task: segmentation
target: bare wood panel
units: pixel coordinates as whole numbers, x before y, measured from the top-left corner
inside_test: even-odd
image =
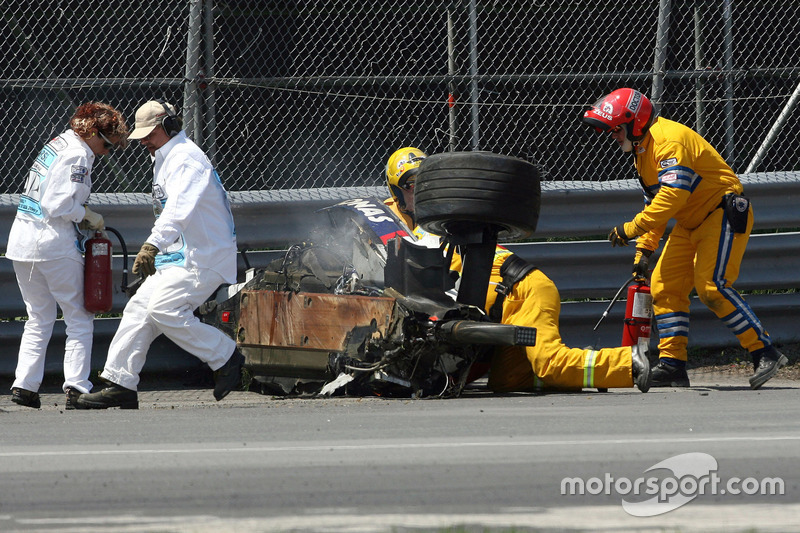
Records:
[[[273,291],[244,291],[239,324],[240,333],[239,337],[243,346],[276,346],[331,351],[341,351],[345,349],[347,336],[355,327],[366,327],[372,324],[383,335],[391,322],[395,300],[391,298],[311,293],[297,293]]]

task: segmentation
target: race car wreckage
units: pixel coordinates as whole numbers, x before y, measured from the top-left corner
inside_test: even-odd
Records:
[[[475,363],[487,360],[495,346],[535,345],[536,329],[490,322],[483,311],[494,249],[498,240],[518,239],[534,232],[539,213],[540,187],[535,167],[526,161],[487,152],[454,152],[429,156],[420,168],[415,190],[416,218],[421,227],[443,237],[444,244],[426,248],[379,198],[349,199],[320,211],[308,241],[291,246],[283,257],[262,268],[249,269],[246,282],[222,288],[198,310],[202,320],[217,327],[236,340],[252,379],[249,389],[273,395],[375,395],[395,397],[460,396]],[[463,263],[457,298],[447,253],[458,247]]]

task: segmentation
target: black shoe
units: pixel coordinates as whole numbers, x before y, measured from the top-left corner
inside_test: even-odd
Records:
[[[221,400],[225,397],[241,383],[242,373],[242,369],[245,359],[237,347],[227,362],[220,368],[214,372],[215,387],[214,390],[214,396],[217,401]]]
[[[136,391],[128,389],[113,383],[112,384],[96,393],[81,394],[77,400],[77,408],[82,409],[105,409],[113,407],[119,407],[122,409],[138,409],[138,395]]]
[[[65,405],[65,409],[68,410],[84,409],[86,408],[78,404],[78,400],[83,393],[77,389],[71,387],[67,387],[65,394],[66,398]]]
[[[648,357],[648,352],[646,349],[642,350],[639,346],[635,345],[632,348],[632,375],[635,384],[642,393],[646,393],[650,388],[652,384],[652,378],[650,368],[650,363]]]
[[[753,365],[753,373],[757,372],[760,363],[761,357],[760,353],[757,356],[756,352],[751,352],[751,356]]]
[[[12,394],[11,400],[15,403],[24,406],[39,409],[41,406],[41,402],[39,393],[20,388],[15,387],[11,388]]]
[[[755,390],[759,388],[776,374],[781,367],[785,366],[788,362],[787,357],[771,346],[761,354],[759,362],[754,374],[749,379],[751,388]]]
[[[651,387],[690,387],[690,382],[685,367],[668,364],[662,360],[651,370]]]

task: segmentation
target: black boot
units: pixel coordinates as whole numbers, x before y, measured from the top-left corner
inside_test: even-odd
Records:
[[[65,394],[65,410],[85,409],[78,404],[78,400],[83,393],[77,389],[71,387],[67,387]]]
[[[81,394],[77,401],[78,408],[83,409],[106,409],[112,407],[119,407],[122,409],[138,409],[138,395],[136,391],[125,388],[111,382],[109,386],[95,393],[85,394]]]
[[[768,347],[758,351],[760,356],[757,367],[754,373],[749,379],[750,385],[753,390],[757,389],[770,379],[775,376],[779,369],[788,363],[788,358],[772,346]],[[753,357],[755,362],[756,356]]]
[[[14,387],[12,390],[12,394],[11,401],[20,405],[37,409],[41,408],[41,402],[39,394],[35,392],[20,388]]]
[[[214,396],[217,401],[221,400],[237,387],[241,384],[242,373],[242,369],[245,359],[243,355],[239,352],[238,348],[235,348],[234,352],[225,364],[214,372],[215,385]]]
[[[673,364],[667,363],[664,358],[660,358],[658,365],[651,370],[652,387],[689,387],[690,383],[688,375],[684,366],[680,366]]]
[[[652,379],[647,349],[641,349],[637,344],[632,347],[632,374],[634,382],[641,392],[646,393],[651,386]]]

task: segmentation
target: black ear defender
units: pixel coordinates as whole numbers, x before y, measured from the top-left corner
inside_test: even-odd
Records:
[[[182,129],[182,119],[175,113],[171,109],[164,99],[157,99],[156,101],[161,104],[167,114],[162,118],[161,125],[169,137],[175,137]]]

